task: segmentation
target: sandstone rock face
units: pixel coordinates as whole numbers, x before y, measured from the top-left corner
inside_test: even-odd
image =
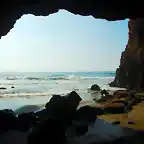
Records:
[[[144,88],[144,19],[131,20],[131,18],[128,23],[129,32],[128,43],[124,52],[123,51],[121,57],[120,61],[120,65],[118,69],[116,71],[116,75],[115,79],[111,84],[110,82],[110,86],[117,87],[121,87],[131,89],[137,89]]]

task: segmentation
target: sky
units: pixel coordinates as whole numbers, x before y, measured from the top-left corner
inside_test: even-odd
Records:
[[[37,17],[32,15],[24,15],[19,19],[11,30],[7,35],[2,37],[0,41],[0,71],[3,72],[7,71],[26,72],[48,72],[57,71],[61,72],[68,71],[112,71],[116,69],[119,65],[121,53],[125,48],[127,42],[128,36],[128,25],[127,27],[128,20],[123,21],[119,21],[109,22],[105,20],[96,19],[91,16],[85,16],[75,15],[61,9],[58,13],[52,14],[46,17],[41,16]]]

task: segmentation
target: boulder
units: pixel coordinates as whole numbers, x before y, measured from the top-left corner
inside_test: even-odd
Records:
[[[16,88],[13,86],[11,86],[11,88]]]
[[[114,101],[113,99],[111,103],[121,103],[125,105],[129,104],[128,103],[128,101],[126,100],[114,99]]]
[[[71,91],[73,92],[67,94],[67,95],[63,97],[59,95],[54,95],[46,105],[47,106],[45,106],[49,116],[50,116],[60,119],[66,124],[71,123],[72,119],[72,117],[73,117],[80,102],[82,100],[80,96],[74,91]]]
[[[49,117],[49,113],[47,109],[42,109],[42,110],[35,112],[36,117],[41,119],[42,120],[48,117]]]
[[[27,140],[27,144],[61,144],[65,143],[66,140],[65,131],[62,124],[59,120],[51,118],[50,118],[48,119],[47,119],[40,123],[39,126],[34,129],[32,129],[32,132],[28,135]]]
[[[56,104],[58,107],[61,101],[62,101],[62,97],[59,95],[53,95],[49,102],[46,103],[45,107],[47,110],[51,110],[56,108]]]
[[[131,120],[132,121],[128,121],[128,124],[136,124],[136,122]]]
[[[127,91],[123,90],[119,90],[115,92],[114,92],[113,96],[116,98],[124,98],[129,96],[129,93]]]
[[[66,134],[67,138],[71,138],[69,137],[73,138],[71,137],[84,136],[88,131],[88,123],[85,121],[73,121],[72,126],[68,127],[67,132],[66,130]]]
[[[99,86],[96,84],[95,84],[91,86],[90,90],[96,91],[100,91],[101,90]]]
[[[100,92],[102,97],[103,96],[109,95],[108,91],[106,91],[105,89]]]
[[[80,108],[76,111],[75,117],[72,119],[79,121],[85,121],[90,123],[94,123],[97,117],[97,116],[95,108],[88,106],[84,106]],[[104,111],[100,110],[98,111],[97,109],[97,112],[101,113],[100,112],[102,113]]]
[[[61,120],[61,122],[66,124],[67,126],[68,121],[67,123],[68,119],[67,121],[68,116],[68,112],[69,110],[67,106],[67,102],[66,99],[63,98],[63,97],[56,95],[54,95],[46,105],[46,107],[45,105],[46,109],[42,110],[43,118],[44,119],[51,117],[56,119]]]
[[[106,102],[113,99],[113,95],[109,95],[109,94],[105,96],[104,96],[97,100],[96,101],[97,103],[101,103]]]
[[[6,109],[4,110],[0,110],[0,122],[1,126],[0,129],[0,133],[3,133],[15,128],[16,120],[17,119],[16,115],[12,110]]]
[[[113,121],[112,124],[115,125],[116,125],[120,124],[120,121]]]
[[[2,87],[0,87],[0,90],[6,90],[8,88]]]
[[[41,108],[39,106],[35,105],[26,105],[24,106],[23,106],[15,110],[15,113],[18,115],[24,113],[28,113],[37,111]]]
[[[61,107],[63,106],[64,108],[67,104],[68,107],[66,108],[70,108],[76,110],[76,109],[78,106],[81,100],[82,100],[80,96],[74,91],[71,92],[67,94],[67,95],[63,97],[59,95],[53,95],[53,96],[50,100],[45,106],[46,109],[56,109],[54,108],[58,109],[56,108]]]
[[[78,136],[84,136],[88,131],[88,125],[83,123],[81,124],[80,124],[76,126],[76,132]]]
[[[18,115],[17,122],[17,129],[20,131],[26,132],[27,131],[31,128],[33,127],[31,126],[36,126],[37,122],[36,116],[35,116],[34,112],[29,112],[31,113],[23,113]]]
[[[125,109],[125,112],[132,110],[132,107],[134,103],[134,100],[130,101],[129,100],[127,106],[126,104],[124,111]]]
[[[144,101],[144,96],[142,95],[135,95],[135,97],[133,99],[133,105],[135,105],[143,101]]]
[[[77,109],[77,108],[79,104],[81,100],[82,102],[82,98],[74,91],[73,91],[69,93],[64,97],[67,98],[68,103],[70,107],[74,109],[74,110]]]
[[[124,108],[125,110],[125,105],[121,103],[107,103],[109,104],[105,104],[104,107],[104,111],[107,113],[111,113],[115,114],[124,113],[125,112]]]
[[[131,108],[142,101],[142,100],[136,97],[134,98],[133,99],[128,101],[128,103],[125,108],[125,110],[126,112],[133,109]]]
[[[113,81],[109,83],[109,86],[112,87],[116,87],[116,83],[117,82]]]

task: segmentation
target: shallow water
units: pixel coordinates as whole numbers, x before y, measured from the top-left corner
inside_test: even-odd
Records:
[[[89,126],[88,131],[85,136],[71,138],[69,141],[69,144],[89,144],[102,143],[115,140],[115,139],[125,136],[132,136],[135,132],[134,130],[126,128],[121,128],[118,124],[117,126],[107,122],[102,119],[97,119],[94,125],[93,126]]]
[[[23,106],[28,105],[39,105],[44,104],[49,101],[51,97],[48,96],[44,97],[38,96],[40,97],[29,98],[29,99],[24,97],[24,98],[15,97],[15,98],[4,99],[0,99],[0,109],[10,109],[14,110]]]
[[[71,138],[68,140],[68,144],[87,144],[102,143],[110,141],[112,141],[123,136],[132,136],[135,132],[134,130],[125,128],[122,128],[118,126],[115,126],[101,119],[97,119],[93,127],[89,126],[88,133],[86,135],[79,137],[75,137]],[[4,135],[0,135],[0,144],[26,144],[26,138],[28,134],[28,132],[8,131],[10,132],[5,133]]]

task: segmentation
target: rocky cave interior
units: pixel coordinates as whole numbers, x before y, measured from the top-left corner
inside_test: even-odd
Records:
[[[116,1],[108,0],[91,0],[87,1],[77,0],[32,0],[18,1],[12,0],[10,1],[0,0],[0,16],[1,20],[0,25],[0,38],[8,33],[13,27],[17,19],[20,19],[22,15],[27,14],[32,14],[36,16],[47,16],[50,14],[55,13],[62,9],[66,10],[74,14],[78,14],[84,16],[92,15],[94,18],[105,19],[109,21],[115,21],[120,20],[129,19],[128,25],[129,31],[128,36],[128,42],[126,46],[125,51],[121,53],[120,65],[118,69],[117,67],[115,80],[109,86],[125,87],[131,89],[139,89],[144,88],[144,79],[143,56],[144,51],[143,47],[144,47],[143,43],[144,37],[144,12],[143,14],[144,1],[140,0],[136,2],[131,0],[131,6],[127,6],[126,2],[120,1],[121,0]]]

